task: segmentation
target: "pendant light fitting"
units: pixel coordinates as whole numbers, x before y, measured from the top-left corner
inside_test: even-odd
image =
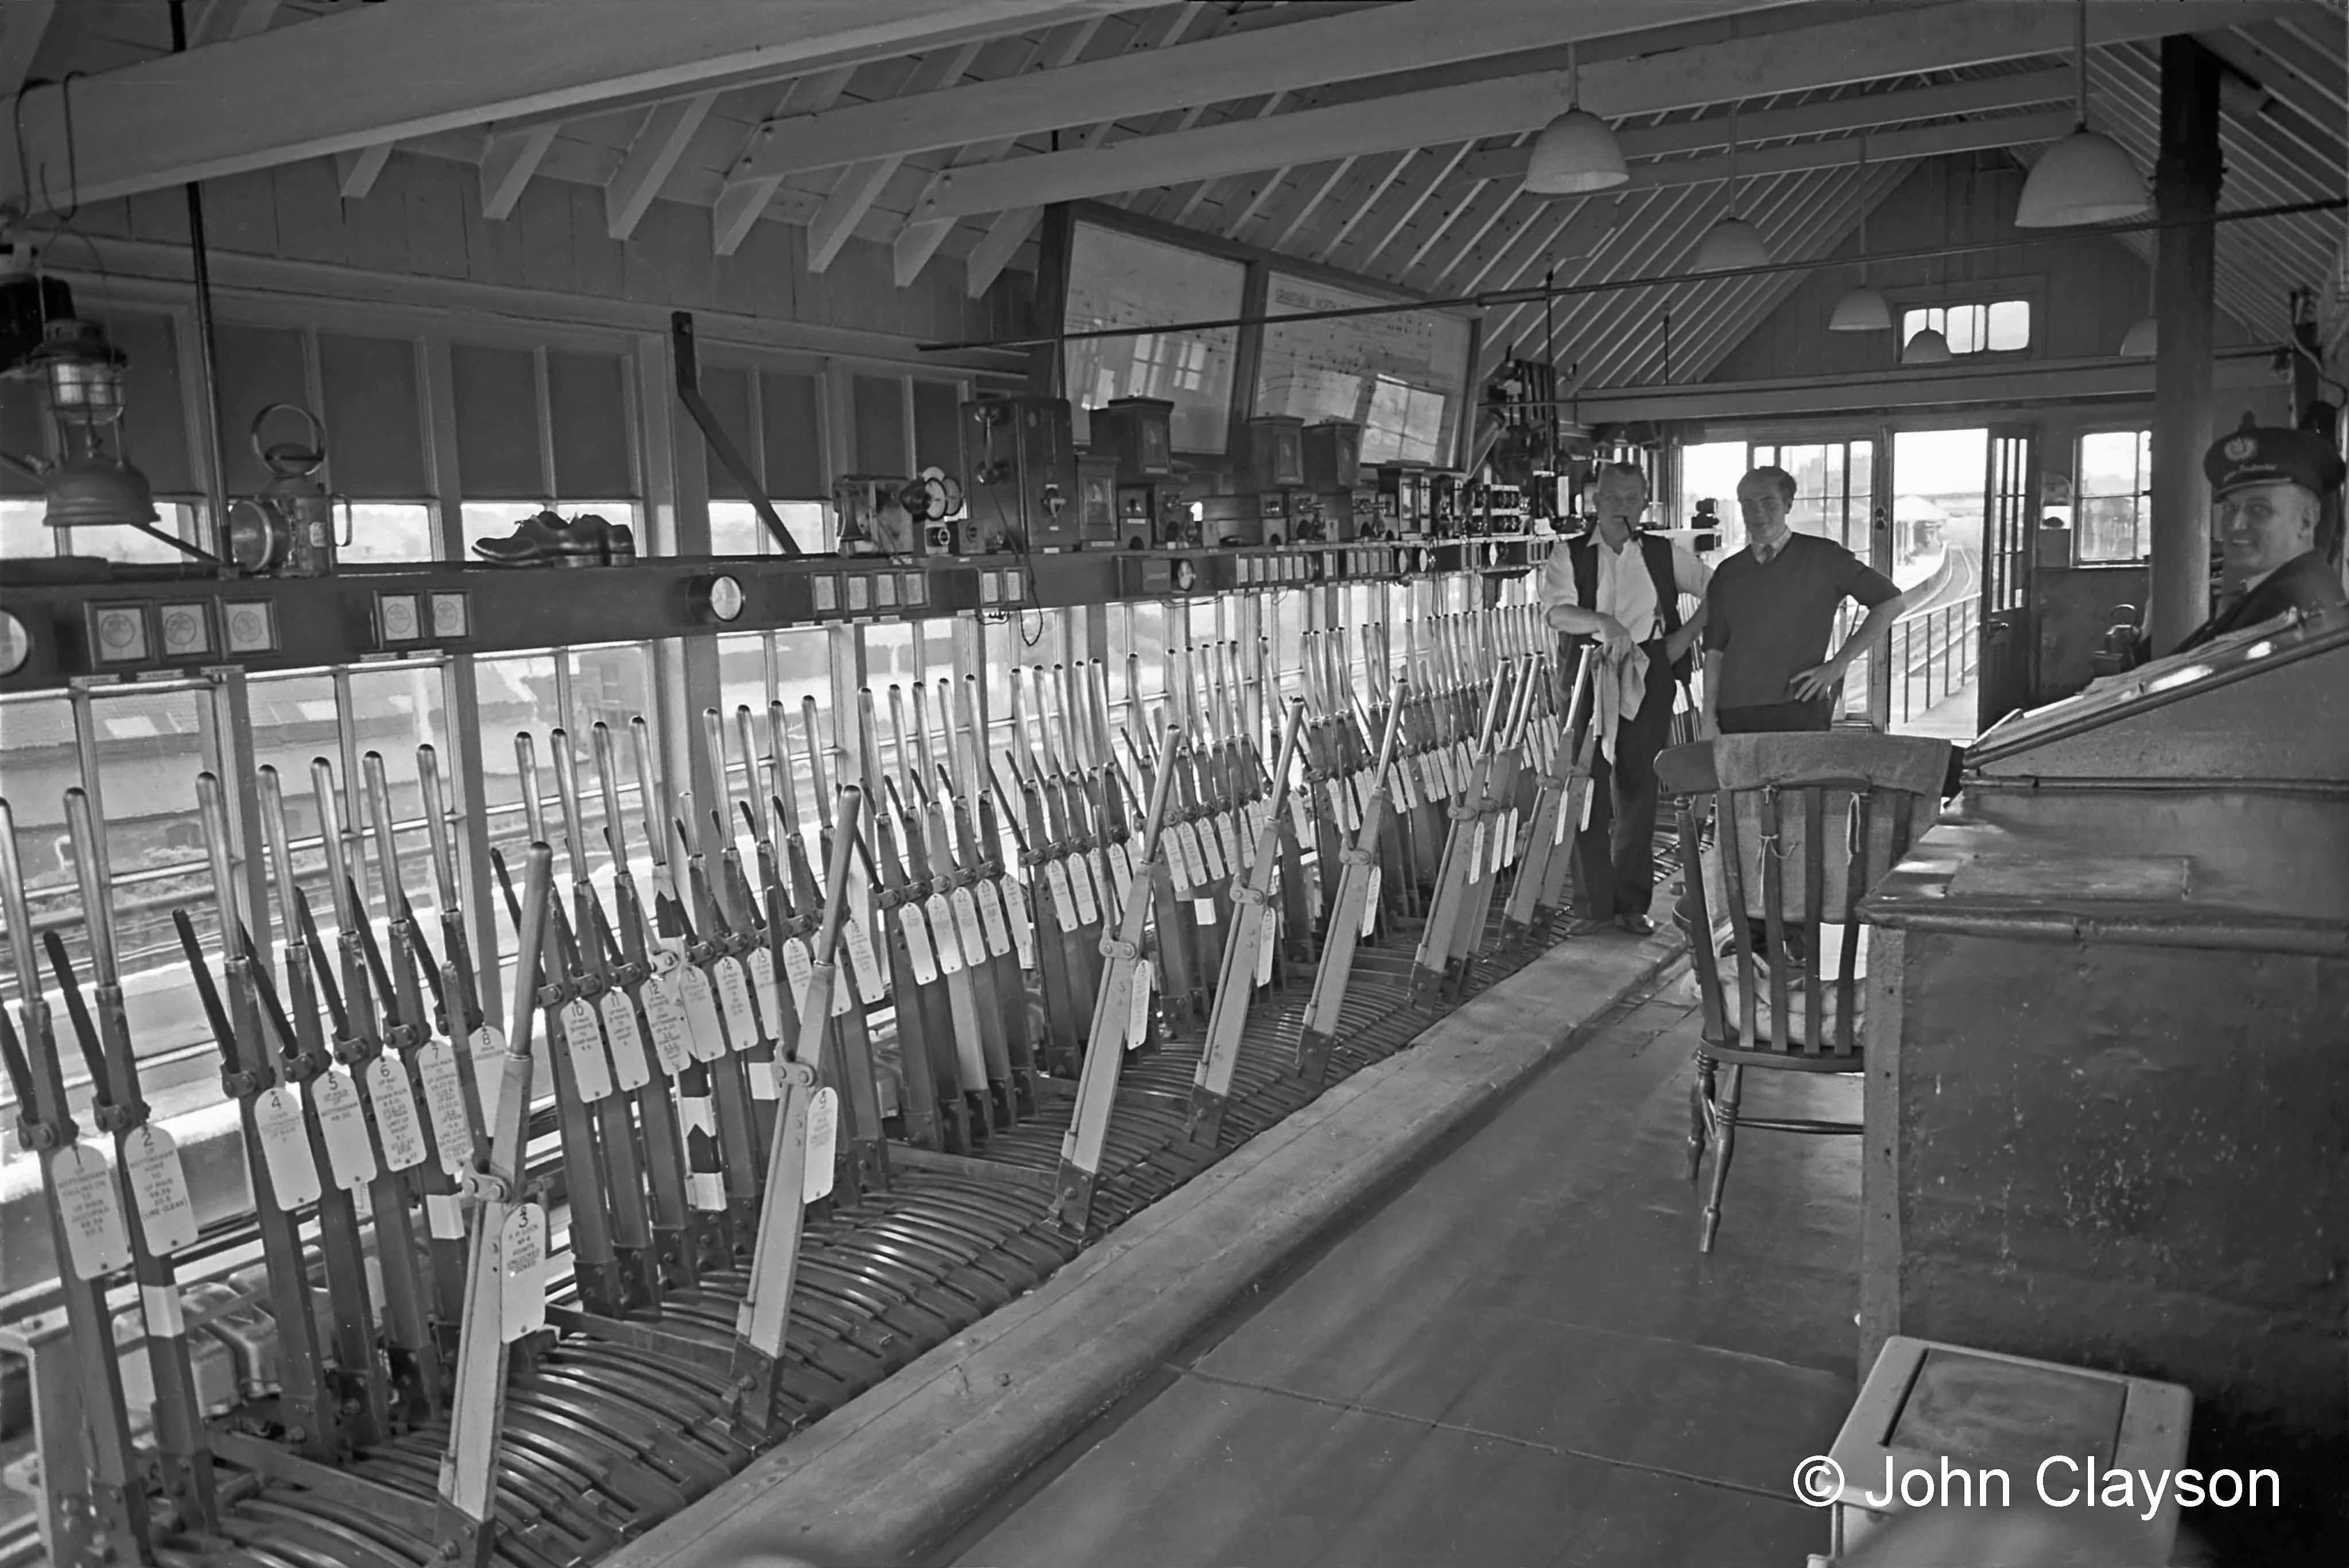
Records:
[[[1690,271],[1702,273],[1769,265],[1773,258],[1758,230],[1736,215],[1737,181],[1736,168],[1737,145],[1736,109],[1731,109],[1731,132],[1727,189],[1727,214],[1705,233],[1692,262]]]
[[[1608,122],[1578,108],[1578,69],[1574,45],[1568,44],[1568,107],[1544,128],[1533,144],[1525,178],[1525,190],[1537,195],[1584,194],[1626,183],[1630,175],[1619,146]]]
[[[1863,257],[1858,284],[1846,293],[1835,304],[1828,325],[1830,332],[1889,331],[1892,325],[1889,304],[1881,294],[1868,285],[1866,256],[1868,251],[1867,237],[1868,199],[1866,183],[1868,175],[1866,137],[1861,137],[1859,146],[1860,251]]]
[[[2125,150],[2113,140],[2088,129],[2086,0],[2079,0],[2076,15],[2075,50],[2077,117],[2075,132],[2047,150],[2032,170],[2019,199],[2014,222],[2020,228],[2068,227],[2142,217],[2152,209],[2145,182]]]

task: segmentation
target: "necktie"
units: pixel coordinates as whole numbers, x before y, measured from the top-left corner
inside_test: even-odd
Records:
[[[1774,557],[1777,550],[1776,544],[1756,542],[1752,547],[1752,552],[1757,566],[1765,566]]]

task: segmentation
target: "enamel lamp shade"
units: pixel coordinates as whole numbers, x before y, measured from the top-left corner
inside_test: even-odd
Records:
[[[1945,363],[1951,359],[1951,352],[1943,333],[1927,326],[1911,336],[1904,346],[1901,358],[1904,365],[1927,365]]]
[[[1567,195],[1596,191],[1625,183],[1630,178],[1623,156],[1613,132],[1604,120],[1587,111],[1572,108],[1557,117],[1540,132],[1532,147],[1524,188],[1537,195]]]
[[[2142,217],[2152,209],[2144,180],[2125,151],[2113,139],[2088,129],[2088,55],[2086,0],[2080,0],[2075,14],[2076,124],[2074,133],[2047,150],[2033,168],[2019,198],[2014,222],[2017,228],[2054,228],[2098,223]]]
[[[1690,268],[1698,273],[1730,271],[1768,265],[1772,259],[1765,244],[1754,226],[1740,218],[1724,218],[1705,233]]]
[[[1828,324],[1829,330],[1838,332],[1889,331],[1893,325],[1888,302],[1878,291],[1863,284],[1850,289],[1836,304]]]
[[[2014,222],[2020,228],[2066,227],[2137,218],[2151,211],[2145,182],[2127,155],[2114,140],[2082,127],[2041,156],[2020,195]]]

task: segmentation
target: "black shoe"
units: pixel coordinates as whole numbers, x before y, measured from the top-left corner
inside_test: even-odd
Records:
[[[473,552],[491,563],[504,566],[597,566],[608,563],[610,550],[610,525],[591,515],[569,521],[549,509],[519,521],[512,534],[502,540],[483,540],[473,544]]]

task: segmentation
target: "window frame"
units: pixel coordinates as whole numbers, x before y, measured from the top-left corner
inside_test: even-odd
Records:
[[[2120,567],[2142,565],[2150,561],[2151,428],[2132,422],[2120,424],[2100,423],[2077,429],[2072,442],[2072,564],[2081,567]],[[2096,436],[2137,435],[2137,481],[2141,487],[2127,499],[2132,500],[2132,536],[2140,546],[2137,553],[2125,557],[2089,556],[2084,552],[2087,541],[2086,512],[2090,500],[2109,500],[2123,499],[2116,494],[2090,495],[2086,489],[2086,442]]]
[[[1989,307],[2006,303],[2023,303],[2028,312],[2026,340],[2021,348],[1952,350],[1952,358],[1973,362],[2026,359],[2039,356],[2044,324],[2043,290],[2038,279],[2026,280],[1998,280],[1956,289],[1929,289],[1899,291],[1890,295],[1896,330],[1890,335],[1890,355],[1897,365],[1911,333],[1905,322],[1911,312],[1960,309],[1979,306],[1984,308],[1984,335],[1987,338]]]

